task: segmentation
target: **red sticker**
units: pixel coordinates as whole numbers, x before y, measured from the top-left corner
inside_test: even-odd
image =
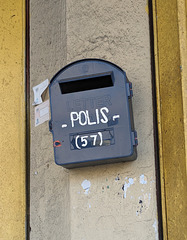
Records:
[[[53,145],[54,147],[58,147],[62,146],[60,141],[54,141]]]

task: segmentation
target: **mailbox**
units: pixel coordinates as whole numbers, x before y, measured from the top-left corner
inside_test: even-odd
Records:
[[[117,162],[135,160],[137,155],[136,149],[137,143],[137,136],[134,128],[131,98],[132,100],[132,85],[128,80],[124,71],[116,65],[107,61],[96,59],[84,59],[72,63],[61,69],[52,79],[49,86],[51,117],[49,124],[49,128],[53,135],[53,143],[55,160],[56,164],[60,165],[66,168],[71,168]]]

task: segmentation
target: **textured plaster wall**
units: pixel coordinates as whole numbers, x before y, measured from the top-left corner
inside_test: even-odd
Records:
[[[31,106],[31,220],[31,239],[96,240],[116,240],[121,239],[138,240],[147,240],[158,239],[156,194],[155,181],[155,168],[153,134],[153,124],[151,78],[149,31],[149,23],[147,11],[146,0],[137,1],[105,0],[68,0],[65,7],[64,1],[45,1],[31,0],[31,85],[34,86],[47,78],[51,78],[59,69],[69,62],[84,58],[102,58],[113,62],[125,70],[129,79],[133,84],[134,95],[133,100],[134,119],[139,141],[138,152],[138,160],[131,162],[99,166],[70,170],[66,170],[54,164],[52,144],[52,137],[48,131],[48,122],[35,128],[33,110]]]
[[[93,57],[106,59],[113,62],[123,68],[127,73],[128,78],[133,84],[134,95],[133,100],[134,119],[139,141],[138,152],[138,159],[134,162],[110,165],[99,166],[82,169],[71,170],[69,173],[70,177],[70,188],[71,236],[71,240],[100,240],[105,239],[110,240],[127,239],[134,240],[139,239],[143,240],[158,239],[157,230],[157,212],[156,201],[155,178],[154,152],[153,139],[153,125],[151,85],[150,48],[148,15],[146,9],[147,0],[136,1],[128,0],[124,1],[116,0],[109,1],[105,0],[101,1],[97,0],[68,0],[67,5],[67,61],[70,62],[77,59]]]
[[[31,168],[30,172],[31,182],[31,210],[31,240],[46,240],[69,239],[69,209],[68,205],[69,199],[69,177],[67,171],[64,169],[55,165],[53,158],[52,136],[48,129],[48,122],[35,128],[34,125],[34,109],[32,105],[33,99],[33,94],[32,87],[47,79],[45,78],[51,79],[55,72],[57,71],[66,64],[66,32],[65,28],[66,24],[65,1],[61,0],[52,0],[48,1],[44,0],[30,0],[30,22],[31,48],[30,52],[31,56],[30,74],[31,86]]]

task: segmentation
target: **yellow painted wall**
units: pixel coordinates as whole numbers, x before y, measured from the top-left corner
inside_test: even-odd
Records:
[[[10,240],[8,239],[20,240],[25,239],[25,95],[24,91],[25,85],[24,69],[25,51],[25,5],[24,0],[0,0],[0,81],[0,240]]]
[[[178,12],[179,32],[179,39],[180,49],[181,69],[181,75],[182,89],[183,105],[184,125],[185,139],[186,163],[186,174],[187,172],[187,1],[183,0],[178,0]]]
[[[179,240],[187,239],[187,219],[186,215],[187,209],[187,193],[186,162],[186,154],[187,146],[185,141],[186,131],[185,133],[186,123],[186,94],[187,90],[186,81],[186,23],[185,0],[172,0],[168,1],[158,0],[153,0],[154,16],[155,55],[156,69],[157,96],[158,112],[159,143],[160,153],[160,164],[161,180],[162,202],[163,224],[164,239],[172,240],[181,239]]]

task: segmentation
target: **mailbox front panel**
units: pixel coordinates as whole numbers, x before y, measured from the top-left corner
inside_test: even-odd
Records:
[[[101,164],[114,162],[134,160],[136,157],[136,137],[133,125],[133,121],[131,108],[130,85],[127,81],[125,72],[115,65],[106,61],[93,59],[87,59],[75,62],[67,66],[57,73],[51,81],[49,88],[50,92],[51,115],[50,128],[53,134],[53,142],[55,158],[56,163],[68,168]]]

